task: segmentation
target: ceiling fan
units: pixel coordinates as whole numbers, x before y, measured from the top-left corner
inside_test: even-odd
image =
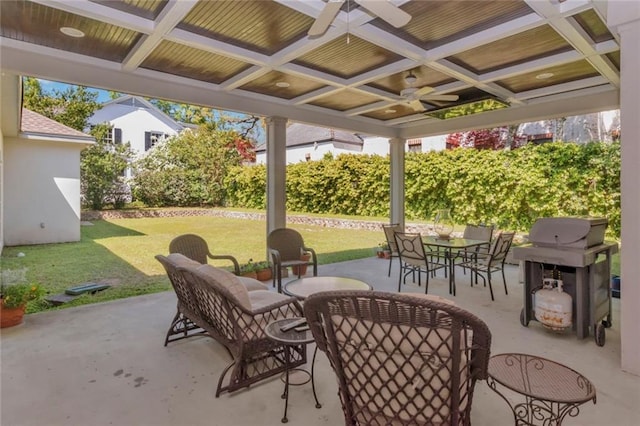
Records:
[[[411,15],[401,9],[393,4],[388,0],[353,0],[353,1],[390,24],[397,28],[404,26],[411,20]],[[311,27],[308,32],[308,36],[317,37],[325,33],[333,21],[345,1],[349,2],[350,0],[328,0],[325,6]]]
[[[436,89],[429,86],[425,86],[418,88],[413,86],[417,80],[416,76],[411,71],[404,79],[408,87],[402,90],[399,95],[401,100],[407,103],[416,111],[425,111],[426,109],[421,101],[424,100],[452,102],[459,99],[459,95],[428,95]]]

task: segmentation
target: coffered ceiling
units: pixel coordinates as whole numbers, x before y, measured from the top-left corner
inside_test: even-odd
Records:
[[[620,49],[616,34],[606,26],[607,2],[574,0],[487,0],[475,1],[389,0],[413,17],[406,26],[395,28],[351,0],[346,0],[328,32],[314,39],[306,34],[326,3],[321,0],[46,0],[24,1],[0,1],[2,67],[4,71],[125,92],[263,115],[281,115],[293,120],[385,136],[413,137],[456,130],[618,108],[620,75]],[[423,112],[415,111],[398,94],[408,87],[404,77],[411,72],[417,79],[413,87],[431,86],[434,94],[459,95],[456,102],[425,101]],[[65,26],[81,31],[85,37],[70,37],[59,30]],[[499,109],[483,112],[478,101],[488,100]],[[476,113],[460,116],[461,111]]]

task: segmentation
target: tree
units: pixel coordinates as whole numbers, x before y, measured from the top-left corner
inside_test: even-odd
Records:
[[[129,144],[115,144],[107,143],[105,137],[112,127],[104,123],[93,127],[91,134],[96,138],[96,143],[81,152],[81,191],[84,197],[84,204],[95,210],[101,210],[107,202],[113,203],[115,208],[121,208],[127,200],[128,188],[124,180],[124,173],[130,162],[133,155]]]
[[[38,79],[31,77],[25,77],[23,80],[23,103],[24,107],[30,110],[41,114],[53,120],[80,131],[84,131],[88,124],[88,120],[100,107],[100,103],[97,102],[98,92],[88,90],[85,86],[71,86],[64,91],[56,90],[49,92],[44,92]]]
[[[237,131],[224,128],[224,123],[216,122],[203,124],[197,130],[187,130],[174,137],[155,145],[142,159],[136,162],[133,183],[135,197],[148,205],[161,206],[171,206],[222,205],[225,197],[224,179],[230,167],[240,165],[247,155],[248,151],[246,147],[249,142],[241,138]]]

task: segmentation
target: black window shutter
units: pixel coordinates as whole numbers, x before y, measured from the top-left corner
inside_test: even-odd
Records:
[[[149,150],[151,147],[151,132],[145,132],[145,151]]]
[[[117,144],[121,144],[122,142],[122,129],[118,128],[114,128],[114,143]]]

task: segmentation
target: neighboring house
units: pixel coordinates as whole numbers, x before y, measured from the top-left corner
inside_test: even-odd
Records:
[[[0,225],[3,229],[3,239],[6,246],[80,241],[80,151],[95,142],[91,136],[70,128],[39,114],[23,108],[15,120],[16,124],[3,122],[2,135],[3,154],[2,187],[2,220]]]
[[[177,122],[143,98],[131,95],[126,95],[102,104],[102,108],[94,113],[88,120],[89,124],[93,126],[104,123],[110,124],[112,128],[107,138],[108,142],[116,144],[129,142],[134,153],[138,155],[142,155],[158,142],[179,133],[186,128],[192,126]],[[127,173],[127,177],[131,176],[130,169]]]
[[[287,127],[286,138],[286,163],[295,163],[303,161],[318,160],[322,159],[326,153],[330,153],[336,156],[342,153],[362,153],[363,139],[356,134],[340,130],[336,130],[322,127],[312,126],[300,123],[292,123]],[[256,163],[261,164],[266,163],[266,144],[261,144],[256,149]]]

